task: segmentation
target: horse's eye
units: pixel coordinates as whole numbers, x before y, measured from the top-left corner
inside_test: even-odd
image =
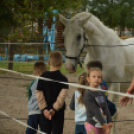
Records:
[[[77,38],[79,41],[81,39],[81,35],[78,35]]]

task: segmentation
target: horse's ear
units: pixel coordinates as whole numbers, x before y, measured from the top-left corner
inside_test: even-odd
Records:
[[[79,21],[79,25],[82,27],[85,25],[91,16],[92,15],[89,16],[86,18]]]
[[[62,16],[64,15],[58,14],[59,18],[59,19],[63,24],[65,26],[68,24],[69,20],[64,17]]]

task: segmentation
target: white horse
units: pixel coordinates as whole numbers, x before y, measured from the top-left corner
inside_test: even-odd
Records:
[[[113,47],[116,45],[125,45],[134,43],[134,38],[123,40],[118,37],[113,30],[107,27],[97,18],[92,14],[87,12],[83,12],[75,15],[73,18],[69,19],[64,18],[63,16],[59,14],[60,20],[65,26],[65,29],[63,33],[64,40],[64,44],[66,49],[66,60],[65,64],[66,70],[67,70],[71,73],[75,72],[77,68],[77,64],[79,55],[80,54],[83,47],[83,45],[87,42],[84,40],[85,36],[88,40],[86,45],[93,45],[91,46],[87,46],[87,55],[84,62],[85,66],[89,61],[94,60],[100,60],[103,64],[103,78],[107,81],[120,81],[124,76],[124,68],[125,64],[134,64],[133,55],[134,57],[134,46],[123,46]],[[120,83],[115,83],[117,84],[113,84],[109,85],[109,89],[111,90],[120,91]],[[114,95],[112,96],[113,102],[118,102],[119,97]],[[113,134],[116,134],[115,127],[112,131]],[[113,119],[116,120],[117,118],[117,114],[116,114]],[[97,46],[92,46],[94,45],[99,45]],[[112,47],[107,47],[109,46],[114,46]]]

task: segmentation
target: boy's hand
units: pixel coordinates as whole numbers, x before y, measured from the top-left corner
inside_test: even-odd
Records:
[[[52,109],[48,110],[46,108],[43,112],[45,117],[49,120],[51,120],[55,113],[56,112]]]
[[[43,112],[45,117],[49,120],[51,120],[51,115],[49,110],[45,109]]]
[[[55,111],[52,109],[50,109],[51,118],[55,115]]]

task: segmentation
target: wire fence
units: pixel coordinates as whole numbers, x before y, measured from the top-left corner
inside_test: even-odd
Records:
[[[17,80],[21,81],[19,80],[25,81],[29,81],[30,83],[31,79],[22,78],[9,76],[0,76],[1,81],[2,80],[7,79],[11,79],[17,81],[15,80],[19,81]],[[123,119],[125,120],[121,120],[113,121],[117,123],[129,122],[129,125],[131,121],[132,123],[134,120],[132,119],[128,120],[130,119],[126,120],[128,119]],[[129,82],[126,81],[122,82],[124,81],[120,82],[113,81],[111,82],[106,82],[109,83],[120,83],[125,84],[129,84],[132,82],[128,81]],[[13,119],[10,117],[0,117],[0,120]],[[26,121],[27,120],[26,116],[25,118],[15,118],[18,120]],[[65,118],[66,121],[71,121],[71,122],[75,119],[73,118]],[[22,64],[25,64],[27,66],[29,64],[34,64],[34,62],[29,63],[31,62],[26,63],[28,62],[22,62]],[[28,72],[32,72],[32,69],[31,71],[29,70],[22,70],[27,72],[30,71]],[[5,63],[3,62],[8,63],[8,62],[7,62],[3,60],[3,61],[0,62],[1,64],[2,62]],[[77,83],[75,81],[73,82],[73,80],[71,83]],[[8,61],[14,63],[16,62],[12,61],[14,62],[10,61]],[[132,129],[134,128],[130,127],[128,128]],[[75,130],[71,129],[72,132]],[[24,65],[19,65],[19,66],[23,66]],[[132,45],[134,44],[130,44],[128,45]],[[10,85],[9,82],[8,85]],[[26,103],[25,106],[26,108]],[[127,108],[129,109],[128,106]],[[21,62],[19,63],[21,64]],[[129,65],[131,65],[130,63]]]

